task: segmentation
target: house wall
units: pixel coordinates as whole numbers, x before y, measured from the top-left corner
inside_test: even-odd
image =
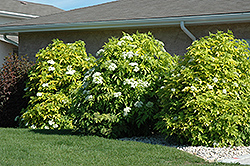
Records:
[[[18,48],[14,45],[1,41],[0,42],[0,66],[1,68],[4,61],[4,59],[5,57],[11,55],[9,54],[13,54],[13,50]]]
[[[129,29],[109,30],[95,30],[69,31],[47,32],[19,33],[19,55],[28,55],[31,60],[36,60],[35,55],[40,49],[45,47],[55,38],[62,40],[67,43],[67,42],[71,43],[77,40],[81,40],[85,41],[86,45],[87,52],[93,55],[103,46],[105,42],[108,42],[108,38],[112,37],[120,37],[124,31],[131,34],[137,31],[142,32],[152,32],[153,36],[158,39],[165,43],[165,49],[171,54],[182,55],[186,52],[186,48],[192,43],[192,40],[182,31],[180,27],[160,27],[158,28]],[[222,30],[226,32],[228,30],[232,30],[237,39],[238,38],[250,39],[250,23],[243,23],[239,24],[213,25],[189,26],[185,26],[198,38],[205,36],[209,34],[209,32],[216,33],[217,30]]]

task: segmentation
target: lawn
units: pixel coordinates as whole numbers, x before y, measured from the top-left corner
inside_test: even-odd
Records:
[[[117,165],[121,166],[134,165],[138,166],[142,165],[144,166],[148,165],[150,166],[157,165],[225,165],[223,164],[209,163],[204,161],[204,160],[190,154],[177,150],[177,149],[164,146],[147,144],[143,143],[135,142],[114,140],[91,136],[86,136],[72,135],[70,131],[42,130],[15,129],[9,128],[0,128],[0,138],[1,142],[0,149],[0,165],[3,166],[11,165],[16,166],[23,165],[27,166],[32,165],[32,166],[49,165],[57,166],[68,165],[99,165],[97,166],[110,165],[114,166]]]

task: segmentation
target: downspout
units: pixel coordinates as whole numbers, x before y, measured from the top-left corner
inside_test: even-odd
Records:
[[[196,40],[196,37],[185,27],[184,22],[185,21],[181,21],[180,24],[181,28],[193,41]]]
[[[8,36],[5,34],[3,34],[4,40],[8,41],[9,42],[18,47],[18,43],[6,37]]]

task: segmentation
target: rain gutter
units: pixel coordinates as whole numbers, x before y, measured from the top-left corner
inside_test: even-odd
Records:
[[[19,46],[18,43],[8,38],[7,39],[7,34],[5,34],[3,35],[4,39],[5,40],[10,43],[18,47]]]
[[[244,13],[238,13],[218,14],[208,15],[186,16],[174,17],[152,18],[130,19],[124,20],[90,21],[83,22],[63,23],[40,23],[15,25],[14,23],[9,25],[7,24],[0,26],[0,34],[6,33],[29,32],[34,32],[57,31],[80,30],[87,30],[110,29],[116,29],[146,27],[172,26],[180,26],[181,22],[185,23],[185,25],[192,25],[215,24],[235,23],[244,22],[250,22],[250,12],[246,12]]]
[[[186,27],[185,28],[184,21],[181,21],[180,25],[182,30],[190,37],[193,41],[197,39],[196,38]]]

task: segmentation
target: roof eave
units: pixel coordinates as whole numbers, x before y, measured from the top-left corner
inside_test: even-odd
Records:
[[[106,29],[128,28],[141,27],[145,27],[168,26],[179,26],[180,22],[184,21],[186,25],[192,25],[215,24],[235,23],[242,22],[250,22],[250,11],[245,13],[241,13],[219,14],[210,15],[188,16],[175,17],[155,18],[146,18],[140,19],[122,20],[100,21],[85,22],[75,23],[67,23],[45,24],[26,25],[14,26],[8,26],[0,27],[0,34],[6,33],[27,32],[35,32],[56,31],[79,30],[83,30]]]
[[[0,11],[0,15],[2,16],[16,18],[27,19],[32,18],[36,18],[40,16],[35,15],[20,13],[5,11]]]

